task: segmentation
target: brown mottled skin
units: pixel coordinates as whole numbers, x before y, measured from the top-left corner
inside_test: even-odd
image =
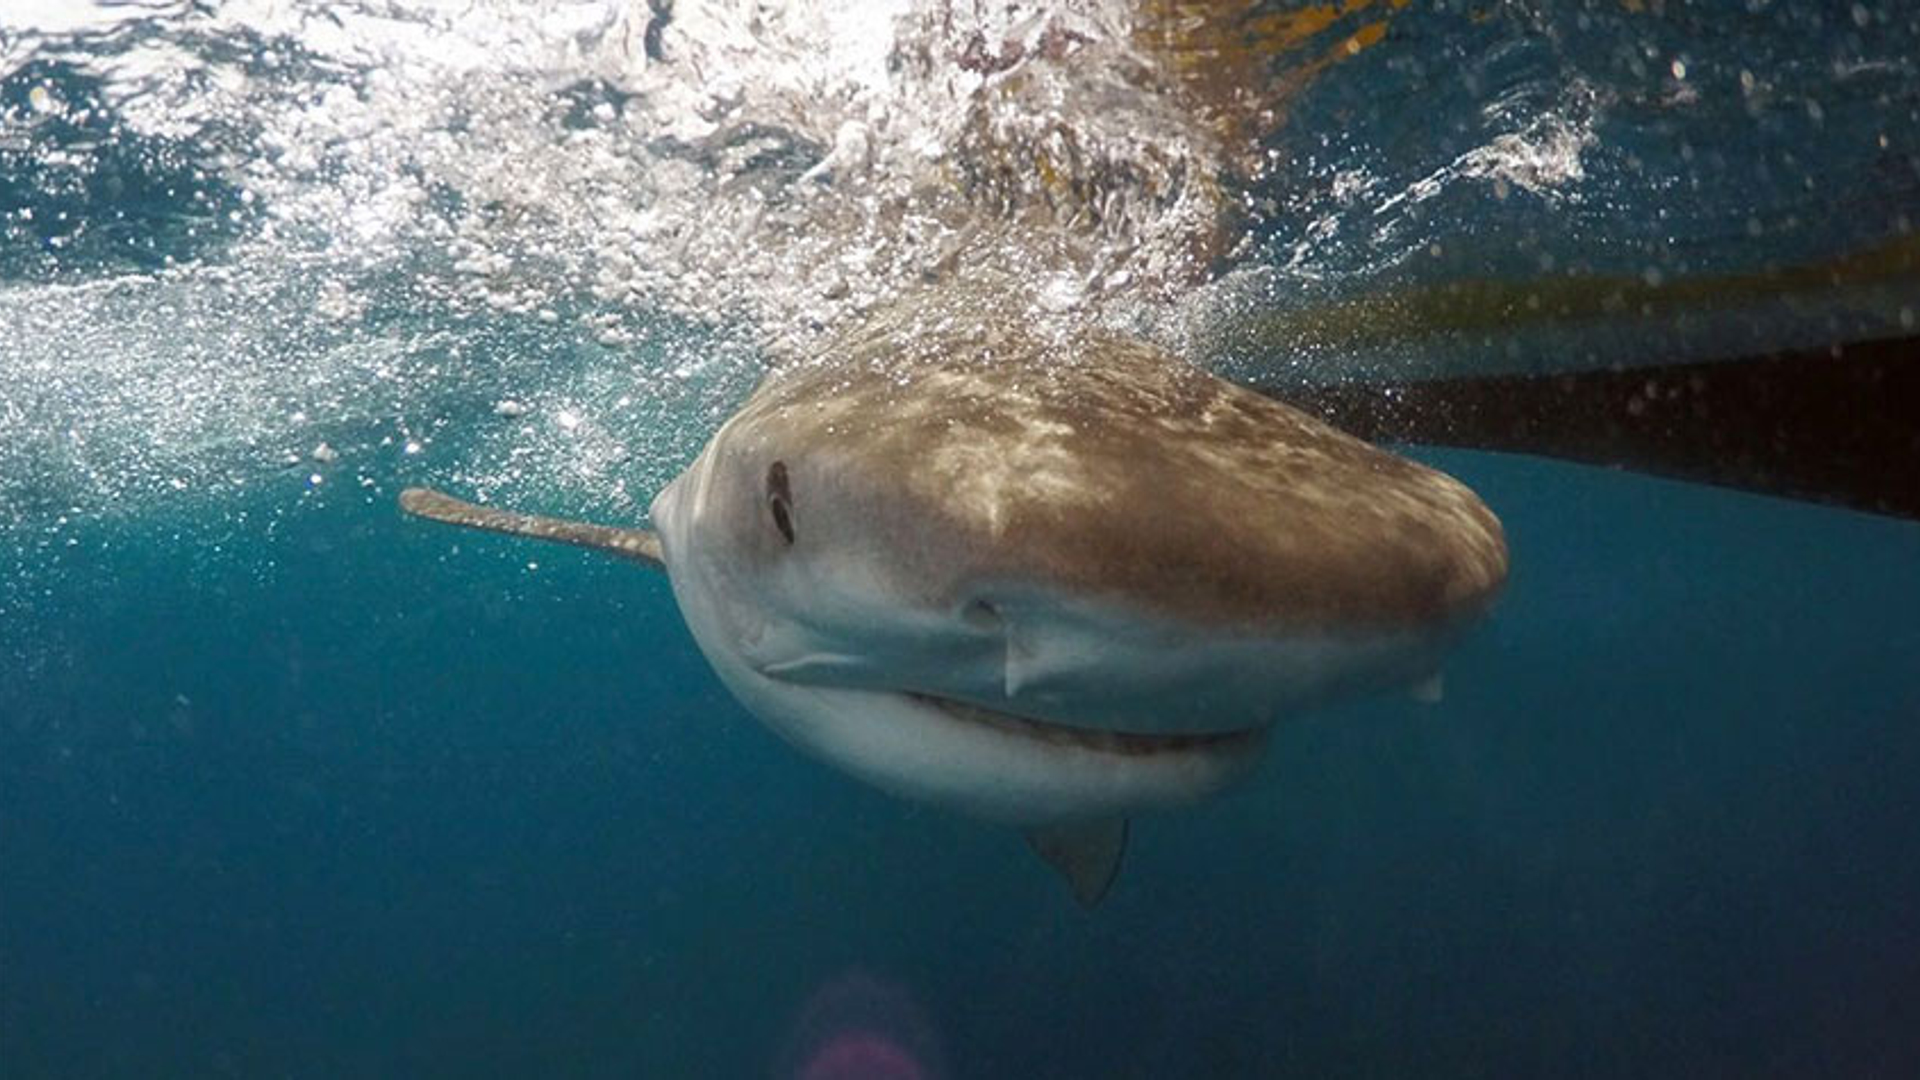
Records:
[[[1446,475],[1354,439],[1295,409],[1215,378],[1142,341],[1098,330],[1034,328],[1032,312],[970,317],[943,303],[931,314],[877,319],[808,362],[771,373],[714,446],[759,460],[723,472],[758,478],[777,460],[786,466],[798,544],[827,544],[872,554],[891,588],[938,606],[961,603],[984,582],[1032,581],[1204,623],[1331,633],[1418,628],[1479,615],[1503,582],[1508,558],[1499,521],[1470,490]],[[758,492],[727,494],[747,514],[761,513]],[[808,513],[821,500],[838,509],[830,518]]]

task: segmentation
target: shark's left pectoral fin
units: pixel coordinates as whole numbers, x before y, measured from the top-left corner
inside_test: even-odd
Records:
[[[1118,874],[1128,835],[1128,818],[1116,818],[1031,829],[1024,833],[1032,849],[1066,879],[1076,899],[1083,907],[1092,908],[1104,898]]]
[[[1408,691],[1413,700],[1422,704],[1437,704],[1443,701],[1445,692],[1443,673],[1436,672],[1410,686]]]

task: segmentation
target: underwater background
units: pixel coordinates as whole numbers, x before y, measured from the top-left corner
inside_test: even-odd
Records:
[[[633,521],[753,383],[761,359],[726,320],[651,309],[571,257],[614,228],[624,168],[660,168],[615,127],[625,99],[586,59],[616,5],[7,4],[0,6],[0,1076],[802,1075],[813,1048],[853,1031],[898,1051],[886,1076],[1907,1075],[1920,1055],[1920,524],[1535,458],[1409,448],[1472,485],[1504,520],[1515,563],[1507,595],[1449,664],[1444,701],[1368,700],[1285,723],[1250,781],[1201,807],[1136,822],[1123,877],[1098,911],[1078,910],[1016,835],[889,799],[788,750],[731,700],[694,649],[661,576],[599,557],[403,522],[392,501],[402,485],[430,482],[552,512]],[[1330,8],[1303,50],[1366,43],[1303,82],[1270,146],[1238,272],[1270,312],[1468,277],[1668,280],[1880,257],[1894,271],[1774,297],[1698,335],[1618,309],[1597,326],[1526,325],[1524,356],[1489,345],[1484,366],[1554,369],[1627,347],[1694,359],[1911,334],[1920,304],[1920,15],[1904,3],[1420,4]],[[1298,355],[1235,359],[1324,373],[1340,351],[1303,344]],[[1396,364],[1425,347],[1410,329],[1366,362]],[[393,136],[430,84],[429,131]],[[530,185],[520,211],[488,170]]]

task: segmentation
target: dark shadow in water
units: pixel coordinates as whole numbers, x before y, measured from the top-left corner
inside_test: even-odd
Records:
[[[1287,391],[1287,399],[1364,438],[1528,453],[1797,498],[1908,518],[1920,518],[1920,340],[1911,337],[1773,354],[1739,361],[1682,363],[1632,369],[1421,381],[1404,384],[1340,384]]]

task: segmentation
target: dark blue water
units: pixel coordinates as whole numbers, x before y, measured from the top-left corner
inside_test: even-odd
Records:
[[[1258,776],[1214,803],[1137,823],[1123,878],[1098,911],[1078,911],[1015,835],[887,799],[789,752],[727,697],[692,646],[660,576],[598,558],[409,524],[391,506],[399,484],[456,472],[462,448],[484,455],[490,387],[394,406],[443,418],[436,444],[410,458],[377,408],[325,428],[354,466],[257,464],[243,442],[232,489],[165,499],[113,481],[147,466],[103,434],[100,454],[47,455],[33,481],[0,490],[0,1076],[415,1075],[758,1076],[777,1067],[817,993],[863,971],[882,989],[865,1014],[921,1028],[915,1045],[958,1077],[1381,1075],[1906,1075],[1920,1063],[1920,525],[1519,457],[1415,452],[1473,485],[1504,519],[1516,562],[1508,596],[1450,665],[1442,704],[1381,700],[1304,717],[1281,729]],[[1822,258],[1897,239],[1919,183],[1915,69],[1897,66],[1861,97],[1834,91],[1833,58],[1910,59],[1914,23],[1894,6],[1766,6],[1725,40],[1721,18],[1683,6],[1635,20],[1605,5],[1587,30],[1521,13],[1481,20],[1428,13],[1316,84],[1285,134],[1405,171],[1396,191],[1480,142],[1447,125],[1406,121],[1410,80],[1466,122],[1488,101],[1573,71],[1626,100],[1682,42],[1693,70],[1727,79],[1715,41],[1768,45],[1741,64],[1824,105],[1824,121],[1609,111],[1577,206],[1446,185],[1413,245],[1486,235],[1487,253],[1524,234],[1600,269],[1633,234],[1593,223],[1600,204],[1654,236],[1660,206],[1715,206],[1721,228],[1686,218],[1686,259],[1733,265]],[[258,224],[206,145],[121,140],[111,116],[0,136],[0,260],[12,301],[69,304],[57,284],[219,259]],[[448,330],[479,355],[599,371],[606,350],[505,318]],[[37,60],[0,77],[16,116],[31,84],[84,98],[88,75]],[[1338,250],[1369,283],[1400,274],[1403,231]],[[1854,126],[1871,131],[1876,173],[1834,152],[1784,154]],[[66,400],[49,391],[32,413],[0,402],[9,437],[67,445],[32,426]],[[1638,187],[1604,171],[1629,157],[1698,185]],[[32,345],[0,326],[11,393]],[[1279,210],[1268,226],[1276,262],[1298,222]],[[1680,144],[1714,148],[1725,168],[1684,165]],[[378,307],[333,336],[390,332]],[[93,162],[80,167],[46,160],[47,139]],[[665,438],[682,460],[704,431]]]

